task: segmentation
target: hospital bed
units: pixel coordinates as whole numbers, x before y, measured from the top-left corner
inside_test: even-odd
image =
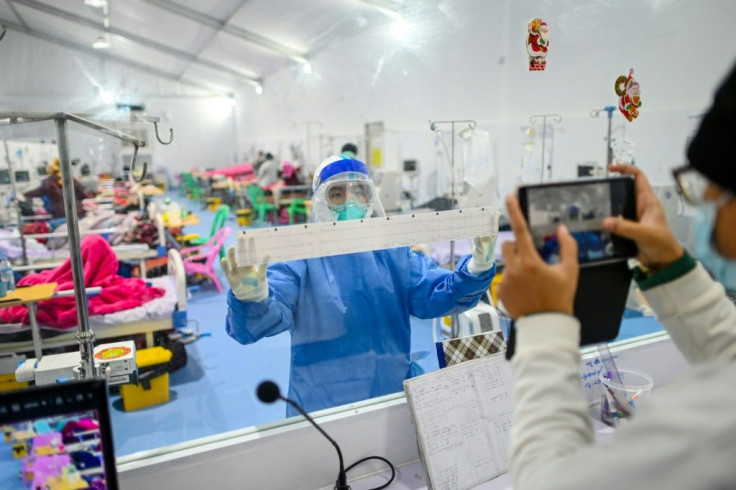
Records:
[[[158,231],[158,239],[157,249],[153,250],[146,245],[141,244],[135,245],[120,245],[111,247],[119,261],[138,261],[140,268],[140,273],[142,278],[146,277],[145,261],[152,258],[161,257],[165,254],[166,246],[166,239],[165,228],[161,214],[157,212],[152,214]],[[17,272],[24,272],[55,268],[62,264],[69,254],[68,248],[67,249],[49,250],[43,254],[42,258],[34,261],[34,254],[29,252],[29,263],[24,265],[13,265],[13,270]],[[59,233],[25,234],[26,239],[66,237],[66,232]],[[87,230],[79,233],[82,237],[88,234],[111,234],[121,231],[115,228],[105,229]],[[151,212],[156,208],[149,208]]]
[[[186,312],[187,300],[186,275],[179,251],[171,249],[168,253],[168,276],[146,280],[153,286],[162,288],[165,292],[164,296],[155,299],[139,307],[104,315],[89,316],[90,326],[94,332],[96,340],[145,335],[145,344],[147,348],[154,345],[154,333],[184,327],[187,322]],[[18,324],[1,324],[0,329],[0,353],[15,353],[34,351],[34,344],[31,333],[31,326]],[[40,325],[40,349],[46,349],[77,345],[77,328],[61,330],[51,327]]]

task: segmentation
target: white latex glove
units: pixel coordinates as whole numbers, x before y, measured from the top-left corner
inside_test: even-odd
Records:
[[[496,236],[474,237],[473,255],[467,265],[469,273],[476,275],[481,274],[489,270],[493,267],[495,259],[495,254]]]
[[[231,246],[228,251],[227,257],[222,259],[221,264],[235,297],[243,301],[253,301],[257,302],[265,300],[268,296],[267,268],[267,264],[254,265],[248,266],[238,266],[235,257],[235,247]]]

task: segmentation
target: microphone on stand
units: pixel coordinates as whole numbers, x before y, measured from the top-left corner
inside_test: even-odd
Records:
[[[347,483],[346,474],[342,454],[338,445],[297,403],[292,400],[282,396],[278,385],[271,381],[262,381],[257,388],[257,396],[259,400],[265,403],[272,403],[279,399],[291,405],[315,427],[335,448],[337,452],[339,460],[339,472],[335,487],[335,490],[351,490]]]

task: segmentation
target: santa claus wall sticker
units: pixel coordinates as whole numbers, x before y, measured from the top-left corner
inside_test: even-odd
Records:
[[[616,80],[615,87],[616,94],[620,97],[619,104],[619,109],[626,119],[631,122],[638,117],[639,113],[638,109],[641,107],[640,92],[640,84],[633,78],[634,70],[630,69],[628,77],[624,75],[619,76]]]
[[[528,22],[527,51],[529,58],[529,71],[543,71],[546,66],[546,58],[549,45],[549,29],[545,21],[540,18],[535,18]]]

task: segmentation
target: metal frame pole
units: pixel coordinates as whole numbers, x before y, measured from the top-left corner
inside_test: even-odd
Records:
[[[306,128],[306,140],[305,151],[306,151],[304,164],[305,168],[311,171],[315,171],[321,160],[319,161],[312,167],[311,154],[311,128],[312,124],[323,126],[323,123],[320,121],[304,121]]]
[[[612,124],[612,119],[613,111],[608,111],[607,139],[607,161],[606,168],[605,172],[607,177],[609,174],[608,166],[613,163],[613,153],[611,140]]]
[[[611,144],[612,121],[613,113],[617,108],[614,106],[607,106],[601,109],[595,109],[590,112],[590,117],[598,117],[601,112],[605,111],[607,114],[608,122],[607,126],[606,147],[607,147],[605,165],[605,175],[608,176],[609,174],[608,165],[612,164],[613,158],[613,152]]]
[[[435,121],[428,120],[430,128],[434,133],[438,131],[437,124],[450,124],[452,133],[451,142],[450,162],[451,170],[451,208],[454,209],[455,205],[455,127],[456,123],[468,123],[470,128],[475,128],[477,124],[475,120],[457,120]],[[450,316],[451,320],[451,337],[456,338],[459,333],[459,321],[457,313]],[[451,267],[454,271],[456,265],[455,248],[454,240],[450,242],[450,261]]]
[[[13,165],[9,151],[6,137],[4,131],[2,131],[3,142],[8,168],[12,192],[17,214],[19,236],[22,250],[23,264],[24,265],[28,264],[28,260],[25,239],[23,232],[23,224],[22,215],[19,203],[18,205],[16,184]]]
[[[451,141],[451,204],[453,210],[455,207],[455,129],[455,121],[452,121],[451,126],[451,133],[452,131]],[[451,316],[451,334],[452,338],[457,338],[459,335],[459,317],[456,313]],[[454,272],[456,264],[455,243],[453,239],[450,243],[450,256],[451,268]]]
[[[67,118],[63,116],[55,119],[61,171],[63,198],[67,223],[70,254],[79,329],[77,335],[77,341],[80,345],[81,367],[81,378],[94,378],[94,332],[90,329],[88,316],[87,301],[82,260],[74,184],[69,147]]]
[[[546,147],[546,131],[547,127],[546,122],[547,117],[545,114],[542,119],[542,157],[541,168],[540,181],[544,181],[544,176],[546,168],[545,169]]]
[[[455,174],[455,123],[453,120],[451,123],[451,190],[451,204],[453,210],[455,206]],[[456,264],[455,249],[455,244],[454,240],[450,242],[450,258],[451,268],[454,270]],[[453,320],[453,325],[457,323]]]
[[[61,112],[57,113],[9,112],[0,111],[0,126],[54,120],[56,126],[62,184],[62,192],[67,223],[70,248],[70,255],[74,285],[74,293],[78,319],[78,330],[76,338],[80,346],[81,365],[79,374],[83,378],[91,378],[96,376],[93,357],[94,347],[94,332],[90,330],[81,251],[80,236],[76,211],[76,201],[70,156],[68,134],[68,121],[74,122],[123,141],[134,145],[134,153],[131,162],[131,173],[135,182],[140,182],[146,174],[147,166],[144,161],[140,180],[134,178],[138,148],[146,146],[144,141],[76,115]],[[137,117],[130,122],[158,122],[158,118],[144,117]],[[161,141],[157,128],[154,123],[158,140],[163,144],[171,143]],[[170,130],[170,138],[173,138],[173,130]]]
[[[530,124],[535,124],[536,120],[541,117],[542,119],[542,145],[541,168],[540,181],[544,181],[545,170],[548,170],[548,177],[551,181],[552,173],[552,165],[545,165],[546,156],[547,118],[550,117],[553,122],[561,123],[562,117],[558,114],[537,114],[529,117]]]

